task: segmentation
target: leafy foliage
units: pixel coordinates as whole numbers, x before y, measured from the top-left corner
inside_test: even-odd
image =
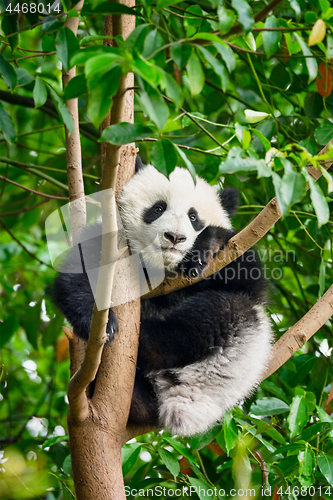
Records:
[[[258,252],[271,287],[269,306],[277,337],[301,318],[332,283],[332,177],[318,160],[327,161],[333,154],[317,155],[333,136],[332,113],[333,9],[327,0],[288,0],[276,3],[272,12],[261,1],[247,0],[187,2],[167,0],[145,0],[132,10],[116,2],[87,0],[80,15],[77,39],[64,25],[67,18],[79,16],[69,0],[62,1],[63,12],[38,11],[1,0],[0,107],[0,222],[1,316],[0,360],[3,365],[0,384],[0,489],[2,499],[44,498],[51,500],[74,497],[66,430],[68,363],[67,342],[62,335],[63,318],[52,306],[49,289],[55,274],[49,263],[44,224],[46,217],[67,201],[64,123],[71,133],[74,125],[64,102],[79,97],[85,193],[94,193],[101,176],[100,125],[112,106],[121,75],[131,71],[135,74],[135,124],[115,124],[104,131],[103,139],[119,145],[136,140],[142,157],[168,176],[177,163],[206,178],[210,183],[238,187],[242,197],[240,211],[233,224],[241,230],[276,194],[283,217],[258,245]],[[231,488],[254,489],[253,497],[295,498],[306,496],[329,499],[333,490],[332,328],[330,321],[276,373],[263,382],[251,399],[226,414],[224,421],[203,435],[183,440],[161,432],[147,434],[124,446],[123,465],[129,497],[151,488],[164,487],[186,499],[188,491],[200,498],[230,496]],[[112,48],[103,44],[104,16],[111,13],[136,15],[136,28],[125,41],[118,36]],[[76,64],[78,74],[63,91],[61,81],[61,65],[67,70]],[[324,173],[316,183],[305,169],[309,162]],[[38,193],[54,196],[46,199]]]

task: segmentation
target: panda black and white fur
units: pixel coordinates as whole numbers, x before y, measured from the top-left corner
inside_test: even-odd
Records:
[[[253,249],[209,278],[167,295],[141,301],[141,319],[139,348],[136,377],[129,419],[129,423],[144,426],[148,424],[166,428],[176,435],[188,436],[205,431],[222,418],[224,412],[248,396],[259,382],[269,360],[272,337],[270,322],[264,310],[265,296],[265,283]],[[142,252],[143,261],[159,267],[161,260],[154,245],[150,245],[152,231],[158,234],[162,251],[165,273],[171,277],[179,270],[191,277],[201,274],[214,254],[235,234],[230,221],[238,205],[238,192],[232,188],[219,191],[198,177],[195,185],[187,169],[176,168],[167,179],[151,165],[143,166],[138,159],[136,174],[124,187],[119,200],[121,216],[132,252]],[[72,325],[75,333],[87,340],[94,299],[86,273],[73,274],[59,273],[54,286],[54,301]],[[117,330],[117,321],[111,308],[107,330],[111,338]],[[100,248],[96,248],[96,259],[100,254]]]

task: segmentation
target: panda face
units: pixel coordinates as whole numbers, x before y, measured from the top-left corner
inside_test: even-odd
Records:
[[[144,260],[154,267],[160,267],[162,254],[165,270],[175,269],[185,256],[192,248],[197,237],[203,229],[209,225],[219,226],[228,229],[232,228],[227,212],[222,206],[218,191],[203,180],[198,177],[195,185],[190,174],[186,169],[176,168],[170,175],[169,179],[159,172],[152,165],[147,165],[144,169],[140,170],[125,186],[119,200],[122,221],[125,227],[132,251],[142,253]]]

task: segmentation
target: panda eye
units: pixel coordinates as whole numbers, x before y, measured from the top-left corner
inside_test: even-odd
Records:
[[[195,214],[191,214],[190,213],[189,218],[191,222],[195,222],[197,219],[196,215]]]
[[[154,207],[154,212],[158,214],[163,212],[164,210],[164,209],[161,205],[157,205],[159,206]]]

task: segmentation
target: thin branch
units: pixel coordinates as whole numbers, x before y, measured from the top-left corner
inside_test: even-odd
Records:
[[[35,168],[33,167],[27,166],[24,164],[15,160],[12,160],[8,158],[4,157],[0,157],[0,162],[3,163],[9,164],[13,166],[21,169],[27,172],[29,172],[55,185],[59,187],[68,191],[68,187],[64,184],[57,180],[41,172]]]
[[[67,197],[62,197],[53,195],[49,195],[32,189],[15,182],[7,178],[0,175],[0,180],[4,180],[5,182],[10,183],[34,194],[50,199],[65,200],[69,200],[69,198]]]
[[[0,218],[8,217],[21,214],[26,212],[31,211],[35,209],[41,205],[49,201],[50,200],[46,199],[38,203],[30,207],[29,207],[14,211],[5,213],[0,213]]]
[[[66,157],[67,173],[69,192],[72,232],[73,244],[78,241],[80,231],[86,226],[86,206],[83,177],[82,174],[82,163],[79,122],[78,98],[67,100],[66,105],[72,117],[74,125],[74,130],[71,135],[65,125],[66,149]],[[75,66],[68,70],[63,69],[62,72],[63,90],[71,79],[76,76],[76,68]],[[76,37],[79,21],[79,16],[68,18],[64,26],[71,30]],[[84,0],[80,0],[74,7],[80,15]]]
[[[333,313],[333,284],[315,305],[292,327],[275,343],[272,354],[272,358],[266,373],[264,374],[263,380],[275,372],[279,368],[299,349],[329,320]]]
[[[33,98],[23,96],[0,90],[0,100],[6,102],[13,104],[30,108],[34,108],[35,106]],[[80,128],[82,135],[95,142],[99,139],[100,135],[98,131],[94,127],[89,124],[82,124]],[[45,113],[59,121],[60,119],[56,108],[54,104],[50,101],[46,101],[44,105],[37,109]],[[20,135],[20,137],[33,133],[35,133],[38,131],[35,131]]]
[[[261,21],[267,17],[271,11],[272,11],[284,1],[285,0],[272,0],[272,1],[256,14],[254,16],[254,22],[256,23]],[[240,24],[236,24],[230,29],[228,33],[222,36],[224,37],[228,37],[232,35],[242,33],[243,31],[243,26]],[[216,32],[217,35],[220,32]]]
[[[53,269],[54,268],[50,265],[40,260],[37,256],[32,253],[19,241],[5,224],[0,220],[0,224],[6,232],[10,235],[13,240],[17,242],[20,247],[33,259],[38,261],[39,263],[48,267],[51,269]]]

